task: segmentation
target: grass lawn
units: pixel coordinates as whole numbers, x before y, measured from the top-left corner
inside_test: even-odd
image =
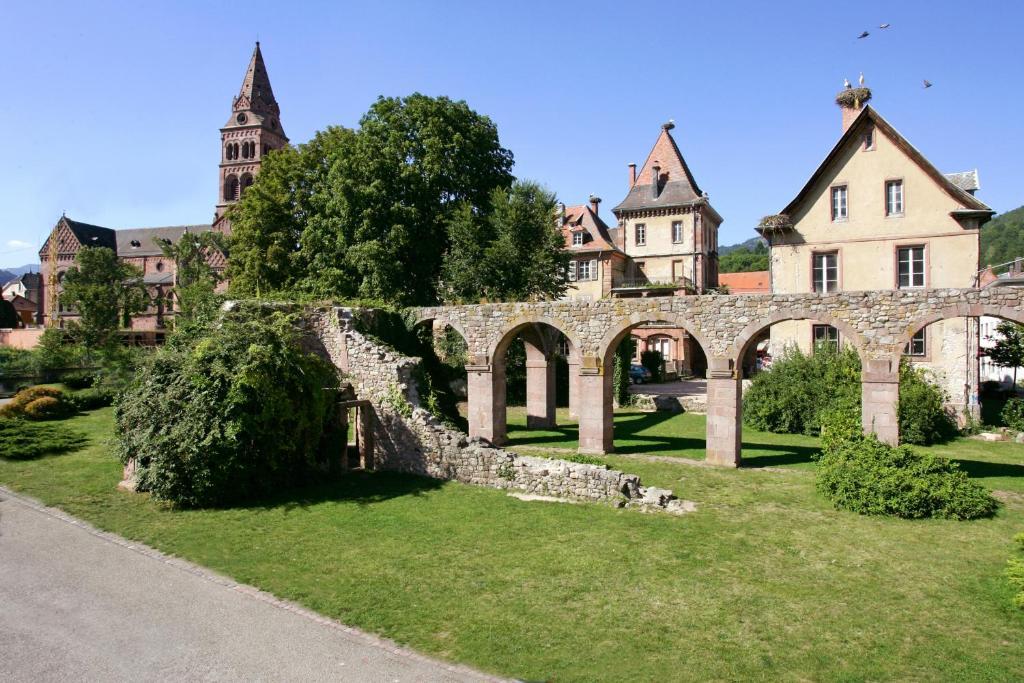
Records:
[[[988,486],[1015,494],[994,519],[975,522],[894,520],[836,511],[815,493],[811,454],[815,439],[745,432],[748,461],[773,468],[728,470],[692,466],[683,461],[702,458],[704,418],[687,414],[670,418],[634,413],[619,415],[620,452],[604,460],[698,503],[699,511],[679,518],[597,506],[524,503],[495,490],[384,473],[358,474],[251,506],[220,510],[176,511],[114,488],[121,475],[110,446],[111,410],[103,409],[69,421],[89,435],[90,445],[73,453],[20,462],[0,460],[0,482],[120,534],[199,563],[339,619],[433,654],[503,674],[533,680],[705,680],[709,679],[858,680],[1024,680],[1024,612],[1014,609],[1003,572],[1015,532],[1024,530],[1024,445],[959,440],[937,450],[966,462],[968,471]],[[572,445],[571,429],[550,434],[512,429],[515,444],[525,450]],[[632,458],[630,452],[679,457],[680,463]]]

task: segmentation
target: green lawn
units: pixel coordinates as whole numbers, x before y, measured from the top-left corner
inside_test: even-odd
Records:
[[[705,680],[709,679],[858,680],[1019,680],[1024,678],[1024,613],[1011,607],[1011,591],[1002,573],[1016,532],[1024,530],[1024,445],[959,440],[938,450],[968,462],[968,471],[987,485],[1016,494],[994,519],[975,522],[921,521],[869,518],[834,510],[813,491],[812,438],[745,433],[751,463],[773,468],[728,470],[691,466],[682,459],[700,459],[704,424],[700,416],[661,417],[628,412],[620,417],[620,453],[605,460],[699,504],[696,512],[679,518],[600,506],[520,502],[495,490],[389,474],[353,474],[335,483],[286,494],[264,504],[223,510],[175,511],[115,488],[120,473],[109,442],[112,414],[108,408],[71,421],[92,439],[82,451],[25,462],[0,461],[0,481],[117,533],[202,564],[336,618],[433,654],[503,674],[533,680]],[[538,432],[512,431],[513,440],[526,451],[546,447]],[[680,464],[631,457],[627,452],[679,457]],[[555,445],[571,445],[574,433],[555,433]]]

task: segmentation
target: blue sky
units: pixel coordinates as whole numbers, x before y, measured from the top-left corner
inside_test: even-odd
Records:
[[[602,216],[625,196],[628,162],[642,163],[664,121],[675,118],[677,140],[700,185],[723,216],[722,245],[750,238],[760,215],[777,212],[791,199],[840,135],[840,115],[832,99],[843,83],[863,70],[877,109],[944,172],[980,168],[983,199],[1000,213],[1024,204],[1020,33],[1024,27],[1024,3],[924,1],[835,3],[817,2],[329,2],[7,2],[0,6],[0,116],[7,143],[0,164],[0,267],[35,261],[39,244],[64,210],[75,219],[115,228],[209,222],[216,197],[219,132],[241,82],[255,39],[260,39],[287,135],[297,144],[331,123],[353,126],[377,96],[420,92],[462,99],[497,123],[503,144],[515,153],[515,175],[542,181],[567,203],[581,203],[591,192],[603,197]]]

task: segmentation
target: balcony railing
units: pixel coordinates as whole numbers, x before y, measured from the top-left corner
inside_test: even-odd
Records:
[[[613,289],[658,290],[656,289],[673,290],[684,289],[689,290],[693,289],[692,281],[688,278],[682,277],[669,280],[651,280],[645,277],[634,277],[630,278],[616,278],[613,282]]]

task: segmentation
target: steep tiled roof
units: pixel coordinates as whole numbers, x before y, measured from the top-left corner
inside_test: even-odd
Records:
[[[840,155],[848,141],[852,139],[861,140],[867,127],[871,125],[891,140],[895,146],[903,152],[934,180],[936,184],[968,211],[994,213],[988,206],[961,188],[940,172],[912,145],[868,104],[863,109],[793,200],[782,210],[782,214],[792,216],[809,195],[819,179]]]
[[[719,273],[718,278],[719,286],[727,286],[730,294],[761,293],[770,293],[770,288],[769,271],[756,271],[752,272]]]
[[[612,210],[617,214],[622,211],[670,207],[689,204],[701,199],[702,193],[670,132],[673,124],[664,124],[655,144],[637,175],[636,183],[630,189],[625,199]],[[656,164],[659,168],[659,188],[658,197],[653,196],[653,168]]]
[[[116,239],[112,229],[84,223],[70,219],[65,216],[63,219],[75,237],[83,246],[100,247],[106,247],[116,251],[117,247]]]
[[[566,206],[562,230],[565,241],[565,248],[570,251],[577,252],[608,251],[617,251],[609,228],[599,216],[595,214],[589,205]],[[589,238],[585,238],[584,245],[573,246],[572,241],[573,232],[584,231]]]
[[[980,186],[977,169],[969,171],[945,174],[946,177],[955,185],[962,190],[971,193],[980,189]]]
[[[188,225],[180,226],[123,229],[115,231],[118,255],[123,257],[136,256],[150,256],[162,254],[158,241],[165,240],[175,244],[186,231],[193,233],[206,232],[212,229],[210,225]]]

